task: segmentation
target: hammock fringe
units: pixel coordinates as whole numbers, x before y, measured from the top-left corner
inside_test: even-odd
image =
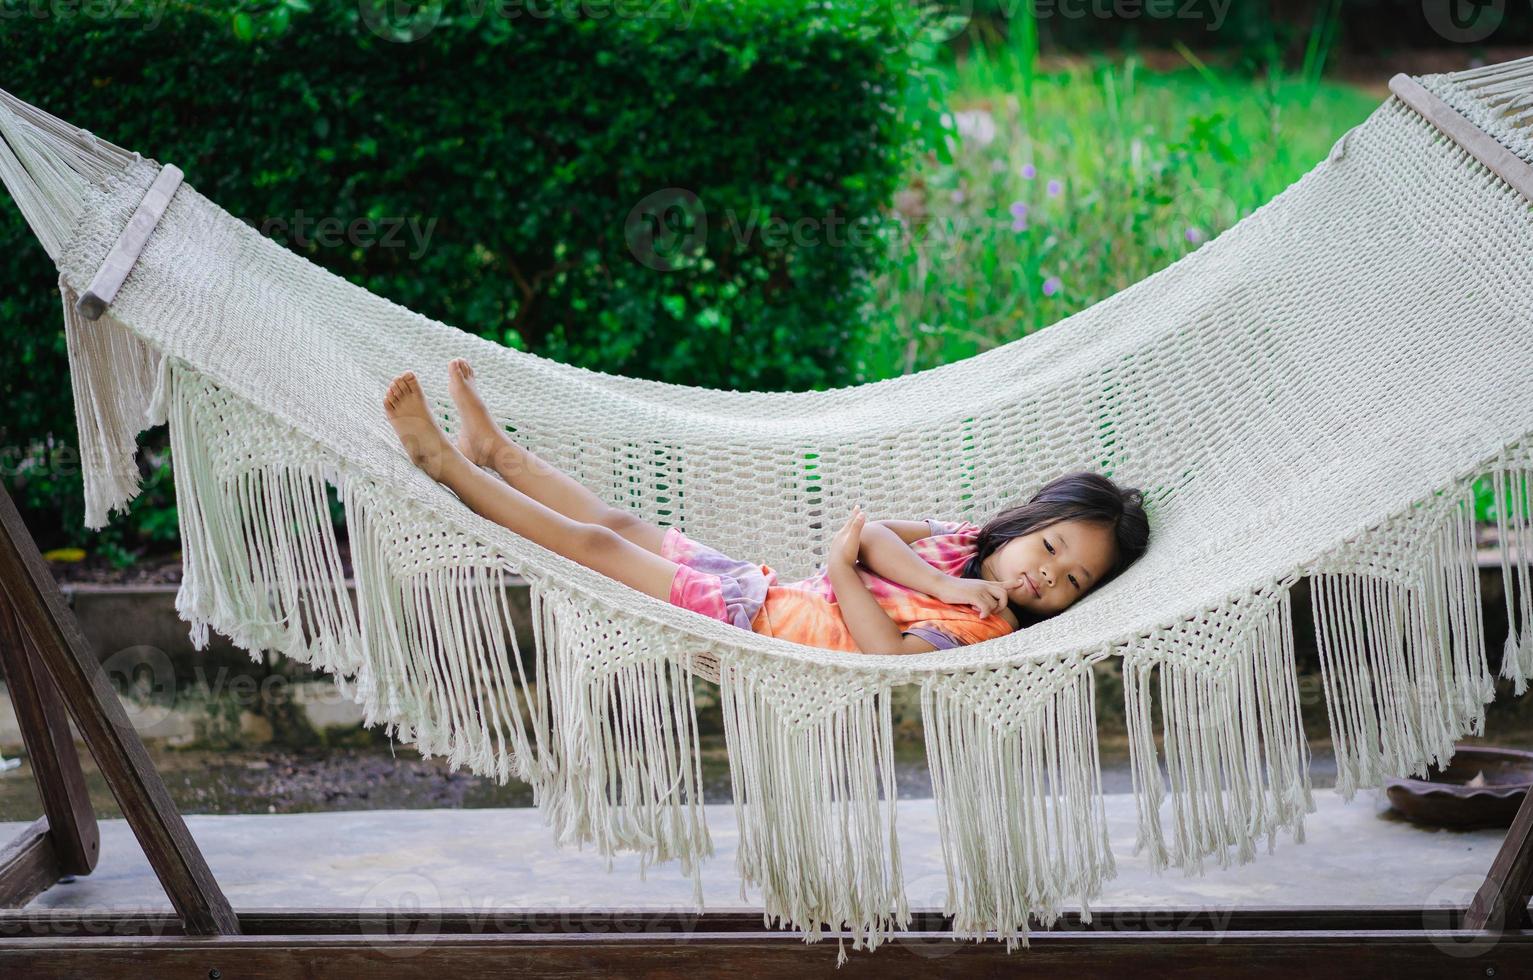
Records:
[[[806,942],[821,941],[824,927],[851,932],[853,949],[873,949],[910,922],[895,826],[896,796],[889,686],[873,684],[845,670],[823,670],[807,685],[797,674],[785,675],[770,662],[742,655],[720,661],[720,685],[734,805],[739,831],[737,861],[743,902],[747,883],[762,888],[765,924],[804,929]],[[838,936],[838,967],[848,959],[843,939]],[[802,699],[806,685],[816,693],[811,705]]]
[[[1090,661],[1060,658],[975,673],[927,679],[921,686],[922,717],[947,879],[946,913],[952,916],[955,937],[979,940],[993,930],[1009,950],[1028,945],[1029,917],[1035,915],[1046,929],[1055,922],[1064,901],[1078,899],[1084,920],[1090,922],[1090,903],[1117,871],[1108,838],[1097,748],[1094,673]],[[1014,710],[1018,699],[1028,703],[1025,711]]]
[[[532,590],[536,645],[536,768],[523,776],[533,783],[538,804],[561,845],[593,843],[611,868],[614,853],[637,852],[642,878],[650,864],[675,860],[692,879],[695,903],[702,906],[702,862],[714,852],[703,810],[701,763],[690,657],[669,639],[656,639],[643,620],[614,617],[600,606],[569,591],[534,580]]]
[[[312,445],[244,408],[196,372],[172,362],[153,401],[164,404],[168,417],[183,558],[183,576],[176,600],[177,611],[190,625],[195,648],[206,648],[209,626],[217,629],[257,659],[270,648],[336,675],[356,672],[362,646],[341,563],[327,497],[325,468]],[[255,451],[232,450],[231,425],[251,435]]]
[[[164,418],[156,418],[150,411],[162,358],[146,343],[108,314],[93,322],[83,320],[75,308],[78,295],[61,274],[59,284],[64,313],[66,346],[72,385],[84,490],[86,527],[95,530],[106,526],[114,510],[122,512],[142,488],[137,458],[137,434]]]
[[[526,778],[531,756],[522,697],[527,688],[506,595],[513,579],[502,561],[489,549],[453,532],[420,533],[419,515],[394,505],[371,482],[345,475],[341,489],[351,547],[364,660],[357,671],[355,699],[364,706],[366,725],[383,723],[401,740],[415,744],[424,756],[443,755],[451,766],[460,766],[504,784],[514,776]]]
[[[1205,859],[1212,857],[1223,868],[1233,860],[1241,865],[1255,858],[1257,838],[1266,835],[1271,853],[1278,828],[1289,829],[1298,843],[1303,841],[1303,816],[1314,810],[1308,767],[1309,757],[1300,717],[1288,589],[1250,597],[1224,615],[1136,641],[1123,655],[1123,675],[1132,773],[1140,818],[1134,853],[1145,853],[1154,870],[1179,865],[1188,876],[1203,873]],[[1151,721],[1151,691],[1155,689],[1163,722],[1165,773],[1160,770]],[[1169,798],[1174,846],[1168,847],[1160,816],[1161,803]]]
[[[1360,788],[1378,787],[1387,776],[1425,774],[1428,767],[1447,763],[1460,736],[1483,731],[1484,703],[1494,698],[1494,680],[1487,667],[1480,611],[1480,591],[1473,521],[1474,501],[1466,480],[1387,522],[1316,565],[1312,572],[1311,593],[1316,637],[1337,768],[1337,791],[1347,800]]]
[[[1533,674],[1533,512],[1533,451],[1524,451],[1521,458],[1510,456],[1492,470],[1492,484],[1498,546],[1508,629],[1501,662],[1500,676],[1513,682],[1515,696],[1523,695]]]

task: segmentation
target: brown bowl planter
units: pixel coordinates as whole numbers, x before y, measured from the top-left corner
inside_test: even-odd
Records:
[[[1391,778],[1386,781],[1386,793],[1393,807],[1407,819],[1420,824],[1464,829],[1509,826],[1533,782],[1533,752],[1488,746],[1458,746],[1445,769],[1429,772],[1427,778]]]

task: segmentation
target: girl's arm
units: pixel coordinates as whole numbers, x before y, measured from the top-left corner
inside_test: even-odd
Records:
[[[911,542],[931,535],[931,528],[927,528],[926,521],[902,520],[878,520],[862,527],[862,541],[856,555],[863,563],[879,575],[936,598],[949,577],[928,561],[911,551]]]
[[[870,593],[857,574],[856,565],[865,518],[860,508],[855,508],[851,519],[835,537],[827,559],[827,571],[841,614],[859,649],[862,653],[905,654],[928,652],[936,649],[931,643],[919,637],[902,633]]]
[[[930,536],[930,526],[923,522],[889,520],[876,522],[862,529],[858,556],[866,567],[885,578],[945,602],[956,605],[972,605],[980,615],[988,615],[1004,607],[1007,601],[1006,590],[1018,586],[1018,582],[998,583],[977,579],[962,579],[942,572],[914,552],[909,546],[911,542]]]
[[[914,590],[940,599],[950,577],[923,559],[908,546],[911,542],[930,536],[930,529],[924,522],[904,521],[879,521],[863,526],[858,557],[864,565],[879,575]]]

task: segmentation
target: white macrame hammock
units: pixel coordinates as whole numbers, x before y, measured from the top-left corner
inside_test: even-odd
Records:
[[[850,932],[854,948],[873,947],[910,921],[896,839],[890,692],[918,686],[955,933],[1025,944],[1030,916],[1051,925],[1065,902],[1088,908],[1116,867],[1107,837],[1095,729],[1093,663],[1120,656],[1139,823],[1137,848],[1158,868],[1245,862],[1314,809],[1294,664],[1289,588],[1308,575],[1341,795],[1445,761],[1460,735],[1479,732],[1493,691],[1480,618],[1471,482],[1489,473],[1500,500],[1528,486],[1533,453],[1533,58],[1451,75],[1410,79],[1309,174],[1229,231],[1137,285],[1047,329],[956,364],[860,387],[797,394],[715,391],[609,376],[504,348],[402,308],[295,255],[146,160],[0,92],[0,176],[58,267],[91,528],[137,494],[136,433],[168,420],[185,566],[176,606],[202,646],[211,627],[250,651],[275,650],[321,669],[398,738],[487,777],[527,779],[560,842],[678,863],[695,882],[713,845],[704,818],[692,674],[720,686],[742,879],[761,890],[767,923]],[[1089,467],[1146,490],[1153,542],[1143,560],[1054,619],[991,642],[910,657],[835,653],[749,633],[641,594],[489,523],[410,463],[380,410],[387,380],[414,368],[448,430],[455,425],[444,369],[454,355],[471,359],[492,412],[522,442],[614,504],[792,576],[809,573],[855,501],[877,516],[983,520],[1063,472]],[[1501,662],[1520,695],[1533,671],[1533,518],[1521,507],[1497,515],[1511,633]],[[507,589],[519,576],[529,584],[537,648],[527,677],[510,624]],[[325,497],[337,487],[353,554],[356,603],[350,602]]]

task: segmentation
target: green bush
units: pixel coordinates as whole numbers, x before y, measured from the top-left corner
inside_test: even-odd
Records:
[[[126,0],[115,5],[56,5],[54,15],[0,19],[0,57],[9,91],[114,142],[183,168],[196,189],[302,255],[414,310],[501,342],[599,370],[714,387],[799,390],[845,383],[888,203],[901,176],[911,132],[909,34],[898,4],[788,0],[588,0],[582,3],[469,0],[422,8],[412,21],[388,21],[386,1],[179,6]],[[0,266],[13,288],[1,300],[7,445],[67,452],[75,434],[54,272],[13,206],[0,206]],[[62,524],[44,543],[80,543],[78,473],[33,454],[5,475],[39,525]],[[167,522],[159,512],[129,516],[127,544],[162,535]],[[169,507],[167,484],[145,506]]]

